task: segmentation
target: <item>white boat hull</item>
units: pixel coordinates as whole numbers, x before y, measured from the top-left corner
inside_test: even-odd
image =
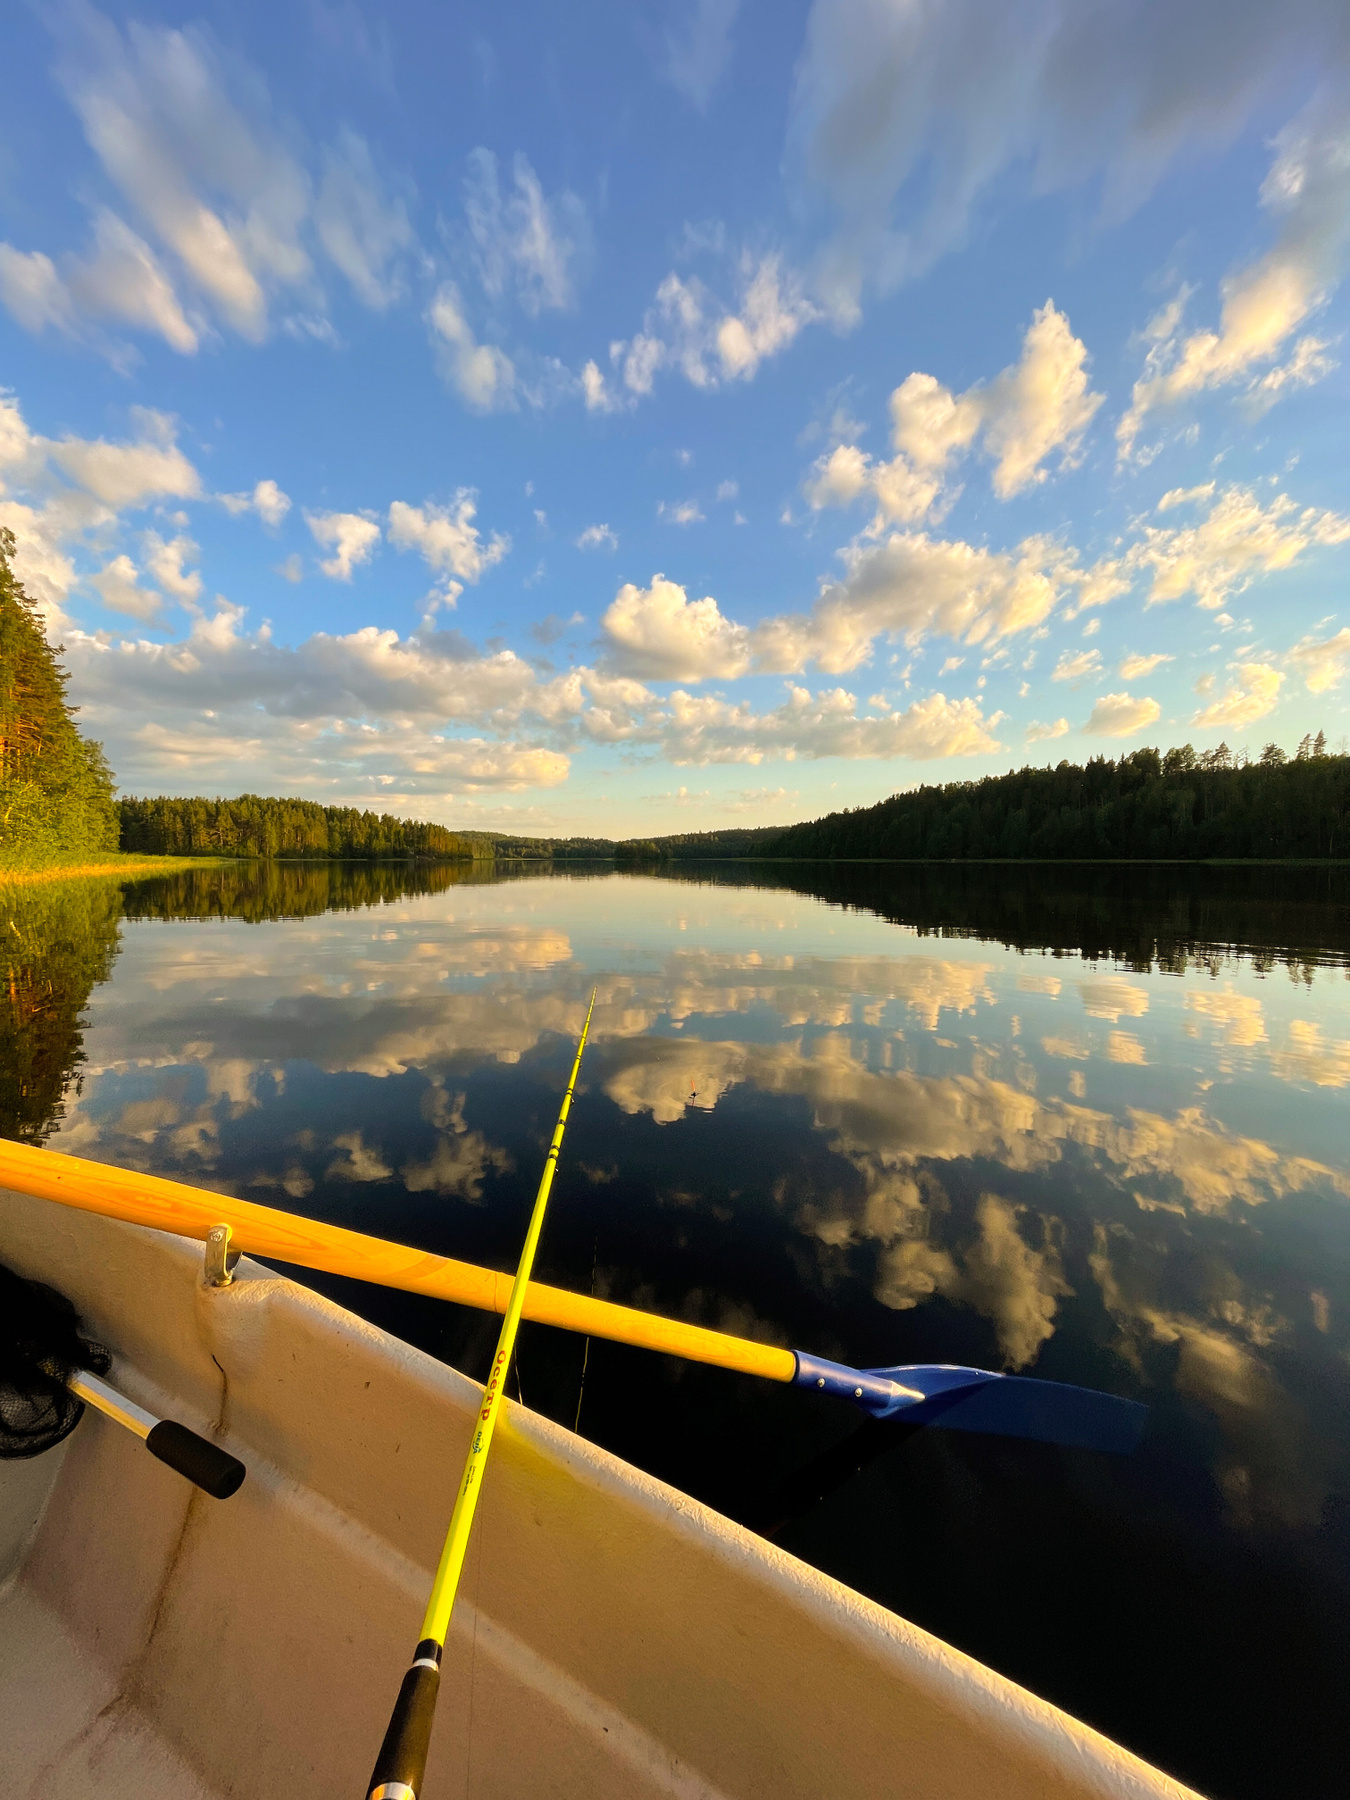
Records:
[[[69,1295],[92,1333],[118,1352],[111,1379],[141,1404],[215,1438],[249,1466],[235,1498],[214,1502],[150,1457],[136,1438],[89,1410],[67,1444],[32,1462],[0,1462],[0,1797],[65,1800],[361,1795],[416,1635],[481,1390],[464,1377],[297,1285],[245,1260],[225,1290],[203,1284],[202,1246],[8,1192],[0,1193],[0,1261]],[[1189,1791],[1049,1704],[704,1507],[515,1404],[500,1427],[446,1655],[425,1798],[677,1800],[1075,1800],[1186,1796]]]

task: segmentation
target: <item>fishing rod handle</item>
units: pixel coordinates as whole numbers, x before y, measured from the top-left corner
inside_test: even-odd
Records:
[[[413,1663],[406,1673],[368,1785],[367,1800],[417,1800],[422,1788],[439,1687],[442,1646],[433,1639],[424,1639],[418,1644]]]

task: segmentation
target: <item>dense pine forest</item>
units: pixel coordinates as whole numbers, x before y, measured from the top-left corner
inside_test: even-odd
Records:
[[[112,777],[99,745],[81,736],[66,696],[67,676],[59,660],[61,650],[48,644],[39,613],[13,572],[14,536],[0,527],[0,863],[33,864],[113,850],[117,845],[118,828]]]
[[[119,804],[122,850],[144,854],[358,860],[391,858],[492,859],[492,838],[480,833],[460,833],[438,825],[308,801],[244,795],[234,799],[174,798],[125,798]]]
[[[922,786],[874,805],[779,829],[738,830],[647,841],[626,846],[627,859],[699,860],[721,857],[805,859],[1181,859],[1350,858],[1350,756],[1327,754],[1321,733],[1305,737],[1293,759],[1272,743],[1255,762],[1238,765],[1224,746],[1201,757],[1188,745],[1168,752],[1142,748],[1115,761],[1106,758],[940,786]]]
[[[483,832],[460,832],[435,824],[302,800],[246,794],[233,799],[177,798],[125,798],[119,802],[121,850],[140,854],[347,861],[406,859],[490,862],[496,860],[525,861],[612,858],[616,846],[603,839],[533,839]]]

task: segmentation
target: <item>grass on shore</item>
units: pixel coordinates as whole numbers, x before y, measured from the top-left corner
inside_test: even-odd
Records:
[[[34,864],[12,864],[0,861],[0,886],[24,886],[52,881],[101,877],[129,878],[174,873],[187,869],[223,865],[229,858],[213,858],[161,856],[119,852],[97,852]]]

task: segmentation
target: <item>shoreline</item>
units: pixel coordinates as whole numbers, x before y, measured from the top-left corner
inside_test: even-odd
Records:
[[[176,873],[188,868],[222,866],[231,859],[144,856],[131,853],[109,852],[80,862],[56,863],[30,867],[7,867],[0,864],[0,887],[28,886],[53,881],[116,877],[121,878]]]

